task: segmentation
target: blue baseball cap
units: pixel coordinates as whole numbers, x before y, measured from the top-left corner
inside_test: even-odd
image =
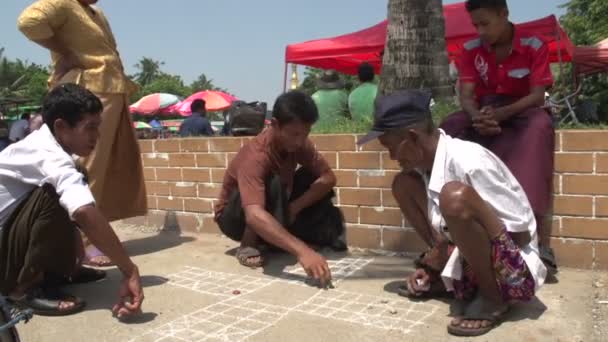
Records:
[[[375,102],[374,123],[372,129],[368,134],[357,141],[358,146],[364,144],[383,135],[388,130],[410,126],[427,119],[431,118],[430,105],[432,96],[430,91],[426,90],[402,90],[391,94],[378,97]]]

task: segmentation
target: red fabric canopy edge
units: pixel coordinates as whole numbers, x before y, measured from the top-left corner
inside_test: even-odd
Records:
[[[300,64],[323,69],[332,69],[349,74],[356,74],[359,64],[366,61],[373,65],[378,74],[381,67],[381,54],[385,45],[387,30],[387,21],[385,20],[371,27],[352,33],[330,38],[319,39],[296,44],[288,45],[286,49],[286,63]],[[532,32],[541,36],[549,43],[550,55],[550,62],[568,62],[572,60],[574,52],[574,46],[554,15],[540,19],[515,25],[517,28]],[[446,26],[446,39],[448,54],[451,61],[456,61],[461,54],[463,43],[478,36],[470,20],[463,2],[444,6],[444,14]]]

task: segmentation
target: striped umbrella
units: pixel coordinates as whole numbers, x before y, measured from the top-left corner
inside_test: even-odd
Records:
[[[186,99],[178,104],[174,106],[175,111],[180,113],[182,115],[187,116],[191,115],[191,111],[190,106],[194,100],[201,99],[205,101],[205,106],[207,111],[220,111],[229,108],[232,102],[239,100],[237,98],[229,94],[219,91],[202,91],[194,94],[190,96]]]
[[[154,114],[160,111],[164,108],[166,108],[179,102],[180,98],[175,95],[164,93],[155,93],[143,97],[135,103],[129,106],[131,113],[150,114]]]
[[[136,129],[142,129],[153,128],[149,124],[141,121],[135,121],[137,122],[133,122],[133,127]]]

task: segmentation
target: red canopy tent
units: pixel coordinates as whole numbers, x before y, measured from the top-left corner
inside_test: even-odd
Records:
[[[382,63],[381,54],[385,45],[387,30],[387,20],[368,28],[357,32],[330,38],[321,39],[286,46],[286,63],[300,64],[325,69],[332,69],[349,74],[356,74],[359,64],[366,61],[373,64],[378,74]],[[450,60],[457,60],[461,53],[463,44],[469,40],[475,38],[477,34],[463,3],[444,5],[444,14],[446,25],[446,34],[447,48]],[[515,25],[519,28],[533,32],[546,38],[550,45],[550,62],[571,61],[574,49],[573,45],[565,32],[554,15],[544,18]]]
[[[584,46],[576,47],[574,53],[573,60],[576,65],[577,73],[581,75],[589,75],[602,72],[608,72],[608,39],[606,39],[593,46]]]

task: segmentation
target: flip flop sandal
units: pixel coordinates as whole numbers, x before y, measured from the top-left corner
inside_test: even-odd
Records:
[[[236,257],[240,264],[247,267],[253,268],[257,268],[262,266],[264,261],[260,252],[258,249],[251,247],[240,247],[236,253]],[[259,262],[249,262],[248,259],[257,257],[259,258]]]
[[[87,267],[82,266],[71,276],[58,275],[54,274],[49,274],[45,275],[45,284],[51,286],[59,286],[68,285],[89,283],[98,281],[106,278],[107,275],[105,271]]]
[[[109,258],[93,245],[89,245],[85,250],[85,257],[83,263],[85,265],[96,267],[108,267],[115,266],[115,263],[110,260],[109,262],[96,262],[91,259],[102,257]]]
[[[509,305],[501,306],[492,303],[482,297],[478,294],[477,296],[466,308],[463,315],[459,318],[463,321],[487,321],[491,323],[488,326],[476,328],[472,328],[462,327],[462,323],[458,325],[448,324],[447,329],[448,333],[455,336],[467,337],[482,336],[498,326],[502,321],[503,316],[509,311]]]
[[[24,309],[31,309],[35,315],[46,316],[65,316],[77,313],[83,310],[86,304],[85,302],[79,298],[64,293],[58,289],[45,289],[39,288],[19,298],[8,298],[8,301],[15,306]],[[71,302],[75,304],[67,309],[60,309],[61,302]]]

